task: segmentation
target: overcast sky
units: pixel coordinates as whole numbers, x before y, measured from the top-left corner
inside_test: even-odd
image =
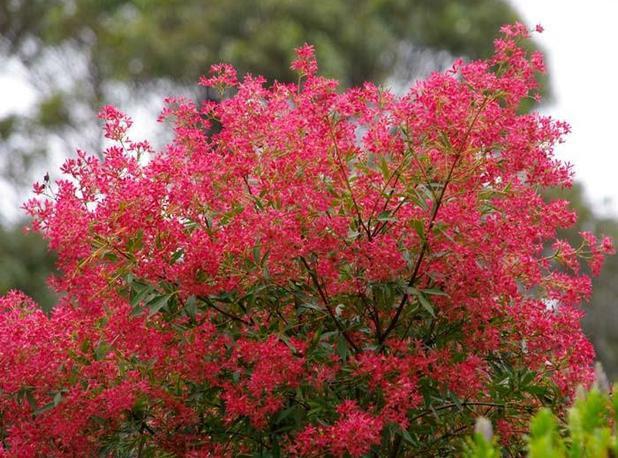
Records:
[[[536,38],[546,52],[551,81],[555,98],[554,102],[543,109],[545,113],[569,122],[573,130],[566,143],[558,147],[559,157],[573,164],[577,179],[584,183],[587,195],[599,212],[618,215],[618,181],[615,175],[618,170],[618,142],[614,135],[618,134],[618,88],[618,59],[616,55],[618,37],[616,33],[618,17],[618,0],[511,0],[530,27],[538,23],[544,26],[545,32]],[[26,111],[32,99],[31,91],[21,80],[18,67],[5,67],[0,74],[0,117],[8,111]],[[15,195],[9,195],[8,189],[0,184],[0,212],[15,208]]]
[[[542,24],[546,30],[536,38],[545,51],[555,98],[554,102],[542,111],[571,123],[572,131],[565,143],[558,147],[559,157],[572,163],[577,178],[584,183],[587,194],[598,210],[618,216],[618,140],[613,136],[618,134],[618,58],[617,53],[618,39],[616,23],[618,19],[618,0],[513,0],[514,5],[529,25]]]

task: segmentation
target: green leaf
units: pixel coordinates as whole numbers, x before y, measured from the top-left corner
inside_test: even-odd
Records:
[[[354,230],[350,228],[348,231],[346,238],[346,240],[351,242],[352,241],[356,240],[360,235],[360,232],[356,230]]]
[[[298,351],[296,347],[292,344],[288,336],[284,335],[285,334],[281,334],[278,336],[281,341],[283,341],[286,345],[293,353],[297,353]]]
[[[195,296],[190,296],[186,301],[184,307],[184,312],[189,318],[194,319],[195,319],[197,312],[197,300]]]
[[[336,342],[336,351],[343,361],[347,360],[349,353],[348,345],[344,335],[342,333],[338,333],[337,339]]]
[[[409,250],[405,249],[404,248],[401,252],[402,256],[406,263],[408,267],[412,267],[413,265],[413,260]]]
[[[37,405],[36,400],[33,393],[31,389],[27,389],[24,394],[26,399],[28,402],[32,410],[35,411],[37,410]]]
[[[387,222],[398,221],[396,220],[398,219],[393,216],[392,216],[390,211],[387,210],[382,212],[377,216],[377,220],[381,222]]]
[[[384,180],[386,181],[390,178],[391,172],[390,174],[389,164],[385,156],[380,156],[380,160],[378,165],[381,172]]]
[[[427,200],[425,196],[420,194],[418,190],[416,188],[412,188],[411,191],[414,195],[410,196],[412,201],[418,205],[422,209],[426,210],[429,208],[427,202]]]
[[[169,300],[175,293],[171,293],[162,296],[156,297],[151,301],[147,305],[149,312],[148,317],[151,317],[158,312],[167,305]]]
[[[423,293],[424,292],[412,287],[407,288],[408,294],[415,296],[422,307],[434,318],[436,317],[434,307],[432,304]]]
[[[96,361],[100,361],[105,358],[105,357],[109,352],[110,348],[108,344],[107,343],[103,341],[98,345],[94,349],[94,358]]]
[[[134,253],[140,250],[143,246],[143,230],[141,229],[137,231],[136,235],[128,240],[127,244],[127,248],[130,253]]]
[[[463,411],[463,406],[460,400],[453,392],[449,392],[449,397],[453,402],[459,411]]]
[[[302,309],[306,309],[318,311],[324,313],[325,313],[323,309],[318,305],[314,303],[304,303],[299,306]]]
[[[424,295],[420,294],[419,294],[418,298],[420,302],[420,303],[423,307],[431,316],[435,318],[436,317],[433,305],[431,303]]]
[[[117,261],[118,258],[116,254],[112,252],[107,252],[102,255],[103,259],[113,262]]]
[[[33,414],[36,416],[40,415],[45,412],[50,410],[56,406],[56,405],[53,400],[52,402],[50,402],[41,407],[41,408],[34,410]]]
[[[335,337],[340,334],[339,331],[329,331],[322,333],[320,336],[320,341],[326,341],[330,340],[331,337]]]
[[[294,405],[290,407],[281,411],[277,417],[274,423],[278,425],[283,423],[284,421],[298,410],[298,405]]]
[[[261,247],[258,245],[257,245],[253,247],[252,252],[253,256],[253,260],[256,265],[259,265],[261,260]]]
[[[58,391],[54,396],[53,401],[54,406],[57,406],[62,400],[62,392]]]
[[[184,250],[182,249],[177,249],[172,255],[170,259],[170,264],[174,264],[175,263],[184,255]]]
[[[131,306],[135,307],[143,301],[146,302],[151,298],[147,297],[154,292],[153,288],[149,285],[142,284],[138,283],[133,283],[133,290],[134,294],[130,301]]]
[[[62,391],[58,391],[54,396],[52,400],[53,401],[51,401],[40,408],[36,409],[32,409],[34,410],[33,415],[37,416],[47,411],[48,411],[57,406],[61,403],[62,399]]]
[[[414,229],[422,240],[426,239],[425,238],[424,230],[424,225],[423,221],[419,220],[413,220],[412,223]]]
[[[435,288],[430,288],[426,289],[423,289],[421,290],[424,294],[442,296],[447,296],[449,295],[445,292],[439,289]]]
[[[419,445],[414,441],[412,437],[408,431],[404,429],[402,429],[401,432],[403,439],[408,443],[414,446],[415,446]]]
[[[539,385],[530,385],[525,387],[524,391],[529,393],[533,395],[539,399],[540,400],[544,400],[544,399],[550,392],[551,391],[547,388]]]

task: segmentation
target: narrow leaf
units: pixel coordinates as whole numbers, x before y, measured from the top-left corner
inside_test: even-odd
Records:
[[[148,303],[149,312],[148,317],[151,317],[158,312],[164,307],[166,306],[169,300],[174,294],[167,294],[162,296],[157,297]]]

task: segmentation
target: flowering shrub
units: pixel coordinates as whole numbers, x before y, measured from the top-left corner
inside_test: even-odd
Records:
[[[337,82],[318,76],[312,47],[302,46],[292,67],[300,74],[299,84],[266,84],[262,77],[245,76],[241,83],[231,65],[218,65],[200,84],[217,88],[229,96],[197,106],[185,99],[170,99],[162,117],[174,120],[175,140],[159,153],[127,136],[132,120],[110,106],[100,112],[110,144],[101,160],[81,152],[62,166],[66,179],[34,186],[39,196],[25,206],[56,252],[62,275],[52,281],[64,297],[48,318],[20,293],[11,293],[0,302],[0,435],[6,456],[335,456],[445,454],[455,451],[480,414],[493,419],[506,446],[517,448],[516,434],[539,404],[562,404],[577,383],[589,381],[593,349],[580,330],[578,304],[589,295],[590,279],[579,271],[582,257],[597,268],[612,244],[585,233],[583,245],[575,250],[560,240],[548,251],[557,229],[574,223],[574,215],[563,201],[545,202],[538,193],[546,187],[570,185],[570,169],[552,157],[552,147],[569,130],[566,124],[535,114],[518,114],[521,101],[536,94],[535,72],[544,70],[540,55],[529,55],[518,43],[529,35],[523,25],[505,26],[492,59],[467,63],[457,62],[449,72],[434,74],[400,98],[372,84],[338,93]]]

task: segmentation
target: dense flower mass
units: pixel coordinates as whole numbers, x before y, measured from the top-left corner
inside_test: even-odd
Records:
[[[521,101],[537,95],[536,72],[543,70],[542,59],[519,46],[529,33],[522,25],[506,26],[490,60],[456,63],[450,71],[431,75],[400,98],[370,83],[341,92],[334,81],[318,76],[312,46],[302,46],[292,67],[300,73],[299,84],[266,83],[262,77],[246,76],[240,81],[230,65],[217,65],[199,83],[222,91],[222,102],[169,99],[161,118],[173,120],[176,139],[161,152],[127,137],[132,120],[111,106],[100,112],[110,144],[101,160],[82,152],[64,164],[62,181],[34,186],[39,196],[25,205],[57,254],[61,274],[52,281],[63,299],[48,317],[23,295],[13,292],[0,301],[0,442],[5,456],[360,456],[372,453],[382,456],[441,455],[456,452],[460,436],[470,432],[477,415],[494,421],[507,447],[518,447],[511,437],[540,403],[562,405],[577,384],[590,380],[593,349],[580,330],[580,304],[590,293],[590,281],[580,268],[581,259],[589,259],[595,273],[612,243],[585,233],[579,249],[555,239],[557,229],[571,225],[575,220],[565,201],[544,201],[539,192],[545,188],[570,185],[571,170],[552,156],[552,149],[568,130],[568,125],[534,113],[521,114]]]

